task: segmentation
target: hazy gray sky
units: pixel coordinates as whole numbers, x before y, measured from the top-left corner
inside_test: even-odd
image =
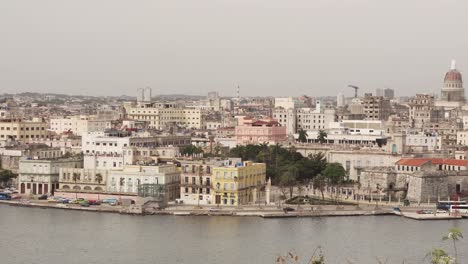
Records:
[[[353,92],[346,84],[355,84],[362,87],[362,92],[384,87],[394,88],[397,95],[408,95],[418,92],[439,93],[445,71],[449,69],[451,58],[456,59],[459,70],[468,69],[468,1],[464,0],[341,0],[194,0],[190,1],[126,0],[83,0],[75,1],[53,0],[5,0],[0,2],[0,92],[52,92],[72,94],[112,95],[134,95],[138,87],[151,86],[154,94],[167,93],[205,94],[213,89],[222,95],[234,95],[237,83],[241,86],[241,95],[335,95],[341,91],[350,96]]]

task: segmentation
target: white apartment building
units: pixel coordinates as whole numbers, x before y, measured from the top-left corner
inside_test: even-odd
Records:
[[[406,147],[412,150],[431,151],[440,150],[441,148],[441,143],[440,136],[437,135],[437,133],[411,133],[406,135]],[[457,143],[458,141],[458,132],[457,134]]]
[[[296,108],[295,107],[295,102],[293,98],[291,97],[286,97],[284,98],[275,98],[275,108],[292,109]]]
[[[50,130],[58,134],[69,131],[76,135],[81,136],[88,133],[99,132],[103,132],[107,129],[111,128],[111,120],[95,120],[94,117],[80,115],[82,116],[74,116],[63,118],[54,118],[50,120]]]
[[[468,130],[464,130],[460,131],[457,131],[457,144],[461,145],[468,146]]]
[[[287,134],[291,135],[296,133],[300,129],[308,131],[312,131],[325,130],[329,128],[330,123],[336,121],[335,110],[333,109],[322,109],[318,100],[315,109],[311,108],[291,108],[287,109],[281,108],[275,108],[273,112],[273,118],[279,122],[282,126],[286,127]]]
[[[278,121],[281,125],[281,126],[286,127],[286,133],[289,135],[296,133],[297,126],[296,121],[296,112],[297,110],[293,108],[286,109],[282,108],[275,108],[273,114],[273,118]]]
[[[140,196],[152,196],[147,191],[157,191],[161,197],[156,197],[164,200],[165,203],[179,198],[180,191],[179,187],[180,177],[180,172],[177,170],[175,165],[148,166],[132,165],[128,165],[121,170],[111,171],[108,177],[107,184],[107,188],[108,192],[129,194],[136,194]]]
[[[59,188],[59,173],[61,168],[82,168],[83,164],[83,160],[80,158],[68,158],[66,159],[47,159],[41,160],[37,159],[24,159],[20,160],[18,182],[19,190],[21,194],[27,194],[38,195],[50,193],[53,194],[55,190]]]

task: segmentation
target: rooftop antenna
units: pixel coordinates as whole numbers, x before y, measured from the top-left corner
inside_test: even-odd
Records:
[[[451,62],[451,70],[455,70],[456,68],[456,60],[452,59]]]

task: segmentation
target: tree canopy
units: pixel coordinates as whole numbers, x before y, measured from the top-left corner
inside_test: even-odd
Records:
[[[251,160],[255,162],[267,163],[267,177],[271,177],[273,183],[277,184],[281,182],[285,182],[284,177],[288,177],[287,182],[290,182],[291,175],[291,171],[294,170],[294,182],[307,182],[311,180],[325,169],[327,163],[324,154],[320,153],[310,155],[305,157],[293,148],[288,149],[281,146],[279,144],[270,146],[266,144],[261,144],[259,145],[254,145],[238,146],[232,149],[229,154],[230,157],[239,157],[245,160]]]
[[[340,184],[341,183],[345,180],[346,172],[342,165],[339,163],[330,163],[328,164],[327,164],[323,172],[323,174],[327,179],[329,184],[334,185]]]

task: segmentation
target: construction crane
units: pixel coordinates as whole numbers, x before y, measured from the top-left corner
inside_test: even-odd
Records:
[[[348,87],[350,87],[354,89],[355,91],[355,96],[353,97],[357,98],[358,96],[358,91],[359,87],[354,85],[348,85]]]

